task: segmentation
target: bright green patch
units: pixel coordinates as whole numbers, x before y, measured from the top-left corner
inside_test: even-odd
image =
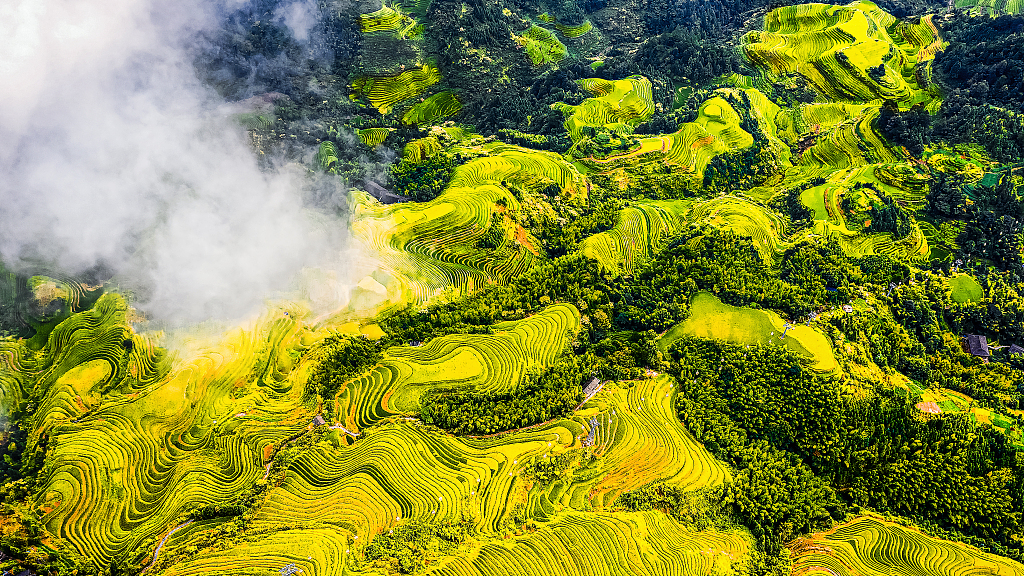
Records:
[[[622,210],[619,223],[611,230],[594,235],[584,240],[582,250],[585,255],[599,262],[606,269],[614,273],[631,273],[639,263],[652,256],[672,233],[678,231],[686,222],[685,216],[691,201],[637,202],[632,206]]]
[[[523,47],[534,66],[549,63],[555,63],[563,59],[567,54],[567,48],[555,36],[552,32],[535,24],[520,35],[516,37],[517,43]]]
[[[366,145],[372,148],[377,146],[383,143],[392,130],[389,128],[367,128],[358,131],[358,135],[361,141]]]
[[[666,351],[673,343],[686,336],[693,336],[720,340],[743,345],[763,345],[767,344],[782,345],[799,354],[812,359],[814,369],[822,371],[831,371],[838,367],[829,340],[813,327],[795,325],[787,329],[783,320],[772,311],[735,307],[724,303],[714,295],[706,292],[700,292],[693,297],[690,308],[690,317],[672,328],[659,339],[659,346]]]
[[[401,38],[406,38],[414,35],[417,25],[416,21],[409,16],[401,12],[400,8],[396,5],[389,6],[385,4],[381,9],[371,13],[360,15],[359,20],[361,30],[366,33],[393,31]]]
[[[834,101],[863,102],[891,99],[906,107],[933,99],[925,86],[920,84],[914,67],[933,58],[942,45],[930,16],[922,19],[916,24],[898,20],[870,2],[857,1],[844,6],[824,4],[805,4],[779,8],[767,14],[763,31],[751,31],[743,38],[745,55],[755,64],[778,76],[797,73],[803,76],[820,92]]]
[[[406,124],[430,124],[458,113],[462,106],[457,97],[449,91],[443,91],[426,98],[421,102],[416,104],[405,113],[401,121]]]
[[[968,302],[979,302],[984,296],[984,291],[982,287],[972,276],[965,274],[959,274],[949,280],[951,292],[951,296],[954,301],[959,303]]]

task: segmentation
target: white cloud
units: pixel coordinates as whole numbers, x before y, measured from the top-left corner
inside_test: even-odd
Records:
[[[332,260],[339,267],[345,221],[314,214],[302,206],[304,175],[296,171],[260,172],[242,130],[216,110],[222,102],[195,78],[188,43],[197,31],[215,26],[217,6],[201,2],[126,0],[8,0],[0,5],[0,190],[0,259],[9,264],[36,258],[74,272],[102,263],[114,270],[120,278],[139,285],[143,309],[163,320],[192,321],[210,317],[227,318],[246,313],[272,292],[285,288],[302,267]],[[281,18],[296,35],[309,34],[311,13],[303,2],[288,4]]]

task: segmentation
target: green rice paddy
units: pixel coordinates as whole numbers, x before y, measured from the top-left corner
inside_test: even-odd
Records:
[[[553,32],[537,25],[533,25],[515,39],[522,46],[533,65],[537,66],[550,63],[557,63],[567,55],[567,50],[564,44],[558,40]]]
[[[1020,0],[955,0],[955,8],[967,8],[973,13],[986,15],[1009,14],[1021,14],[1024,10],[1024,3]]]
[[[928,16],[915,25],[895,19],[870,2],[863,1],[841,6],[822,4],[805,4],[776,9],[765,17],[764,31],[751,31],[744,38],[746,56],[754,63],[777,75],[798,73],[805,77],[819,93],[834,101],[867,102],[891,98],[906,107],[930,99],[918,84],[914,72],[915,66],[931,58],[940,47],[937,31]],[[881,73],[868,74],[868,69],[882,65]]]
[[[458,113],[462,107],[457,97],[448,91],[443,91],[428,97],[421,102],[413,105],[403,116],[402,121],[407,124],[431,124]]]
[[[686,222],[686,212],[690,205],[689,201],[651,201],[637,203],[623,210],[619,222],[614,229],[594,235],[586,239],[583,244],[583,254],[599,262],[609,271],[628,274],[634,270],[637,264],[653,255],[673,233],[681,229]]]
[[[749,541],[744,534],[729,532],[689,532],[665,515],[657,513],[637,513],[633,514],[579,514],[567,515],[551,526],[507,543],[494,543],[484,546],[467,558],[461,558],[428,573],[439,576],[513,575],[562,576],[581,576],[595,574],[651,576],[669,574],[696,576],[732,573],[734,565],[742,565],[749,549]]]
[[[567,38],[578,38],[590,32],[593,28],[592,24],[586,20],[579,24],[575,25],[569,25],[560,23],[551,15],[546,12],[536,16],[540,21],[552,24],[561,34]]]

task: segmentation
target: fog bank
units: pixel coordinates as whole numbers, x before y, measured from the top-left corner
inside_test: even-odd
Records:
[[[174,323],[233,318],[253,310],[267,296],[286,288],[302,267],[323,264],[344,274],[345,214],[327,214],[303,205],[303,187],[309,188],[308,173],[297,167],[261,173],[242,129],[229,119],[222,99],[198,80],[192,65],[197,35],[215,28],[225,12],[241,5],[237,2],[160,2],[145,0],[10,0],[0,5],[0,185],[0,260],[16,269],[25,262],[45,262],[74,274],[100,266],[113,272],[118,283],[136,290],[138,307],[157,319]],[[317,13],[308,2],[282,3],[276,16],[301,43],[307,39]],[[336,184],[319,182],[320,191]]]

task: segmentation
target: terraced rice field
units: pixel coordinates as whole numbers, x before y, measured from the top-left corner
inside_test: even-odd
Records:
[[[686,489],[696,489],[719,485],[731,478],[728,468],[709,454],[702,445],[695,441],[679,421],[675,413],[673,383],[670,377],[662,376],[656,378],[638,381],[629,386],[612,388],[592,400],[577,413],[577,418],[587,423],[592,416],[598,421],[594,449],[601,461],[596,470],[577,479],[578,485],[563,492],[563,502],[567,505],[573,501],[573,491],[583,488],[592,507],[609,507],[621,493],[658,481]]]
[[[521,209],[520,203],[504,184],[512,183],[536,193],[551,185],[558,186],[564,199],[586,198],[588,183],[575,166],[556,153],[529,150],[501,143],[489,143],[466,150],[478,157],[456,168],[447,189],[431,202],[384,205],[368,202],[360,203],[352,231],[387,279],[384,297],[377,302],[383,306],[425,302],[432,299],[458,296],[490,284],[504,282],[528,270],[540,257],[540,242],[509,220],[507,229],[508,243],[496,251],[476,248],[476,242],[487,232],[492,213],[504,210],[515,212]],[[406,153],[421,157],[441,147],[428,138],[410,143]]]
[[[808,4],[785,7],[774,10],[765,16],[764,31],[751,31],[743,38],[745,54],[752,63],[776,75],[798,73],[805,77],[817,91],[833,101],[862,102],[891,99],[906,107],[930,99],[917,82],[914,72],[915,65],[931,60],[937,48],[938,34],[928,18],[923,18],[917,26],[898,21],[872,3],[859,1],[843,6],[820,4]],[[867,70],[882,64],[881,74]]]
[[[89,311],[76,314],[55,329],[42,356],[19,356],[16,350],[4,350],[19,372],[37,377],[49,388],[34,415],[29,441],[50,437],[39,505],[46,529],[72,542],[77,549],[104,564],[109,558],[134,555],[142,543],[151,542],[188,508],[231,501],[263,475],[263,449],[305,428],[309,415],[301,401],[303,385],[295,386],[296,378],[304,380],[309,366],[295,361],[293,353],[315,336],[301,325],[302,310],[271,312],[249,331],[236,333],[213,346],[200,339],[184,343],[174,368],[156,354],[154,343],[133,333],[125,318],[127,308],[119,296],[107,293]],[[133,343],[129,352],[123,344],[127,339]]]
[[[557,63],[567,55],[567,50],[564,44],[558,40],[554,33],[537,25],[533,25],[516,38],[517,43],[522,46],[533,65],[537,66],[550,63]]]
[[[430,86],[437,83],[441,78],[440,72],[436,67],[429,64],[425,64],[404,71],[397,75],[391,76],[364,76],[354,79],[352,86],[352,99],[364,98],[368,101],[383,114],[387,114],[397,103],[419,96]]]
[[[832,576],[888,576],[895,574],[918,576],[955,576],[973,574],[1008,576],[1024,575],[1024,566],[1012,560],[985,553],[973,547],[930,537],[918,531],[873,517],[858,517],[829,531],[800,539],[789,545],[793,560],[793,576],[827,575]]]
[[[654,254],[673,233],[681,229],[685,224],[690,201],[649,201],[637,203],[621,211],[620,221],[614,229],[591,236],[584,241],[582,250],[585,255],[599,262],[606,269],[616,274],[629,274],[635,269],[636,265]]]
[[[480,392],[497,393],[511,392],[528,373],[539,374],[565,349],[580,327],[580,313],[571,305],[555,305],[527,319],[501,326],[499,331],[492,335],[454,335],[438,338],[421,347],[402,347],[390,349],[382,362],[368,374],[351,382],[340,392],[337,401],[341,407],[342,423],[349,431],[359,431],[395,414],[411,415],[418,412],[420,396],[429,389],[441,387],[468,387]]]
[[[403,116],[402,121],[406,124],[428,124],[433,123],[458,113],[462,106],[457,97],[448,91],[442,91],[427,98],[411,107]]]
[[[739,532],[688,532],[663,512],[625,513],[614,506],[619,495],[657,481],[692,491],[730,481],[730,471],[692,438],[675,416],[673,380],[664,376],[606,386],[571,417],[485,438],[454,438],[415,421],[422,393],[436,387],[461,387],[500,394],[549,366],[580,330],[580,312],[570,305],[554,305],[524,320],[495,325],[493,334],[443,336],[421,346],[393,346],[376,366],[346,382],[335,398],[338,417],[320,439],[271,465],[282,446],[312,430],[312,416],[331,413],[303,390],[313,365],[310,348],[331,332],[383,337],[379,327],[351,322],[323,329],[303,307],[274,309],[252,325],[222,338],[185,337],[174,363],[159,354],[155,342],[133,333],[123,300],[111,295],[58,327],[40,355],[0,340],[0,361],[16,370],[0,370],[0,389],[6,406],[20,401],[21,386],[35,378],[50,389],[33,416],[29,442],[50,439],[39,506],[45,527],[100,563],[122,558],[139,564],[194,507],[229,503],[255,485],[266,487],[245,536],[228,549],[182,554],[224,519],[196,522],[173,534],[152,574],[277,573],[291,564],[304,574],[358,574],[361,544],[402,522],[471,519],[475,539],[468,551],[429,568],[431,574],[650,574],[707,575],[733,572],[747,559],[751,537]],[[446,190],[434,201],[385,206],[364,197],[352,227],[371,270],[353,289],[346,313],[366,316],[383,309],[452,298],[519,276],[543,258],[537,241],[507,218],[507,239],[497,250],[477,247],[495,215],[523,210],[511,188],[538,195],[556,185],[563,200],[585,203],[591,187],[581,170],[610,171],[639,162],[659,162],[699,179],[714,156],[765,144],[779,161],[779,176],[766,187],[798,189],[815,214],[813,234],[838,240],[849,253],[927,257],[928,243],[919,231],[904,241],[848,228],[839,198],[858,184],[870,184],[912,207],[920,205],[928,182],[903,151],[888,146],[872,128],[882,98],[896,98],[902,107],[938,100],[913,72],[932,57],[939,41],[929,18],[915,25],[897,21],[866,1],[843,6],[809,5],[780,8],[767,14],[764,30],[748,33],[743,50],[766,76],[736,78],[735,87],[716,90],[701,106],[696,120],[669,134],[640,139],[640,149],[575,165],[561,155],[488,141],[452,126],[407,144],[402,156],[417,163],[439,152],[446,134],[456,141],[444,145],[471,158],[456,169]],[[791,545],[795,574],[1024,574],[1021,565],[873,518],[861,518]],[[613,273],[628,273],[689,222],[725,228],[750,237],[766,262],[793,243],[784,221],[762,204],[771,193],[753,192],[701,201],[639,201],[624,210],[618,227],[584,240],[583,251]],[[776,313],[727,305],[703,292],[691,302],[691,316],[658,340],[663,349],[685,334],[746,344],[779,343],[807,357],[817,371],[837,370],[829,339],[809,325],[788,328]],[[628,134],[654,112],[650,81],[636,76],[619,80],[585,79],[578,83],[593,95],[578,106],[556,105],[574,142],[591,126]],[[365,76],[353,82],[353,96],[387,113],[399,106],[404,123],[425,126],[456,114],[462,105],[449,91],[417,100],[441,79],[438,68],[425,64],[392,76]],[[756,88],[764,79],[794,73],[807,77],[822,101],[782,108]],[[518,39],[535,65],[558,62],[567,50],[554,31],[533,25]],[[366,34],[407,34],[416,21],[386,4],[358,21]],[[554,481],[534,481],[525,473],[532,465],[557,456],[578,456],[581,464]],[[521,513],[539,527],[531,533],[500,541]],[[565,27],[542,16],[565,40],[591,33],[590,22]],[[972,299],[978,290],[963,275],[950,282],[954,298]],[[369,146],[384,144],[391,129],[370,127],[358,135]],[[741,127],[746,107],[763,134],[752,134]],[[37,286],[68,298],[63,284]],[[409,12],[425,13],[426,3],[418,1]],[[971,410],[979,422],[993,416]],[[336,289],[317,280],[315,290]],[[816,176],[826,183],[805,187]]]
[[[693,173],[696,178],[702,178],[706,166],[715,156],[729,152],[745,149],[753,144],[753,137],[740,127],[740,116],[724,96],[730,93],[726,90],[704,102],[695,121],[682,124],[677,132],[665,135],[640,139],[640,148],[602,159],[586,158],[585,162],[599,170],[608,170],[635,162],[660,161],[670,165],[676,170]],[[787,147],[782,142],[778,141],[776,146]]]
[[[1001,14],[1021,14],[1024,10],[1024,1],[1020,0],[955,0],[955,8],[968,8],[973,12],[992,15]]]
[[[403,150],[403,158],[410,161],[418,163],[425,161],[443,149],[437,137],[432,136],[418,139],[408,142]]]
[[[730,532],[688,532],[665,515],[657,513],[637,513],[628,515],[578,514],[567,515],[555,524],[509,543],[486,544],[467,558],[459,558],[428,573],[439,576],[512,575],[521,576],[580,576],[598,574],[631,576],[662,575],[695,576],[730,573],[734,564],[741,564],[751,545],[746,535]]]
[[[362,542],[404,520],[457,521],[465,514],[475,517],[475,527],[486,533],[494,532],[510,511],[521,486],[518,462],[551,450],[548,445],[557,441],[559,434],[549,434],[541,438],[486,448],[473,447],[458,439],[437,434],[403,421],[377,426],[352,446],[339,448],[323,443],[294,462],[283,482],[270,493],[253,523],[268,530],[287,525],[335,525]]]
[[[173,533],[154,574],[263,573],[291,563],[310,573],[339,573],[357,568],[345,558],[353,548],[402,519],[457,520],[468,513],[485,535],[499,530],[518,503],[531,500],[519,473],[530,463],[570,450],[581,450],[589,419],[596,416],[598,465],[565,492],[577,495],[566,507],[607,507],[620,492],[658,479],[694,489],[723,482],[729,472],[690,437],[673,415],[670,380],[662,378],[599,394],[580,417],[492,438],[457,439],[390,416],[414,410],[418,393],[429,386],[458,385],[497,392],[549,364],[579,328],[579,313],[569,305],[556,305],[526,320],[499,324],[494,335],[454,335],[436,339],[425,346],[393,348],[369,375],[354,379],[341,393],[345,428],[334,431],[288,464],[282,480],[271,486],[252,523],[252,532],[239,546],[183,558],[174,554],[219,523],[203,521]],[[320,408],[307,402],[301,385],[309,375],[310,359],[300,353],[328,332],[313,333],[304,327],[302,309],[274,312],[252,328],[215,345],[199,339],[182,348],[188,352],[173,367],[157,359],[151,342],[132,334],[124,319],[126,308],[118,296],[107,295],[90,311],[76,315],[55,330],[45,359],[25,356],[6,343],[0,354],[27,375],[40,370],[53,384],[37,410],[33,436],[50,435],[50,450],[40,505],[46,527],[97,559],[126,558],[142,562],[191,507],[227,503],[265,476],[275,448],[311,429],[309,421]],[[731,534],[735,550],[742,556],[747,539]],[[358,442],[338,442],[339,434],[359,435]],[[122,344],[127,335],[135,344],[128,354]],[[652,465],[638,472],[637,459]]]
[[[812,360],[814,370],[829,372],[836,370],[838,366],[829,339],[813,327],[793,324],[787,331],[785,322],[773,311],[734,307],[724,303],[712,294],[701,292],[693,297],[690,308],[690,317],[672,328],[659,339],[659,345],[664,351],[685,335],[722,340],[743,345],[755,344],[759,345],[772,344],[783,346]]]
[[[650,118],[654,110],[651,81],[641,76],[631,76],[625,79],[614,81],[595,78],[577,80],[580,87],[594,95],[577,106],[560,103],[551,106],[566,115],[565,127],[574,142],[580,140],[583,136],[582,131],[583,127],[604,127],[622,134],[631,134],[634,127]]]
[[[722,196],[694,206],[688,215],[689,222],[713,226],[717,228],[730,230],[739,235],[750,237],[764,262],[772,262],[786,247],[782,237],[785,232],[785,223],[777,215],[767,208],[748,199],[734,196]]]
[[[268,531],[277,526],[337,526],[364,539],[403,520],[457,520],[468,515],[483,534],[499,530],[519,501],[527,504],[533,518],[545,522],[553,520],[561,510],[600,509],[611,504],[620,493],[659,480],[692,489],[719,484],[729,478],[727,469],[692,439],[674,416],[671,380],[663,377],[603,393],[574,418],[496,437],[459,439],[433,433],[428,429],[405,422],[386,423],[369,429],[353,446],[334,446],[324,443],[295,462],[281,485],[272,491],[254,522]],[[520,478],[521,471],[534,462],[569,451],[594,450],[601,458],[568,484],[529,487]],[[590,417],[599,421],[594,448],[581,447]]]
[[[381,9],[374,12],[361,15],[359,19],[360,29],[365,33],[388,31],[398,32],[402,36],[416,24],[414,20],[401,12],[397,6],[388,6],[384,4]]]
[[[348,554],[352,551],[347,540],[350,534],[334,527],[318,528],[297,528],[271,533],[258,540],[242,542],[224,551],[194,556],[184,561],[166,565],[150,573],[166,576],[181,576],[219,574],[280,574],[283,567],[292,565],[306,575],[355,574],[348,566],[356,567],[354,555]]]
[[[593,28],[592,24],[588,21],[584,21],[577,25],[568,25],[560,23],[551,15],[546,12],[536,16],[540,21],[552,24],[561,34],[567,38],[578,38],[590,32]]]
[[[367,128],[358,131],[358,135],[361,141],[366,145],[372,148],[384,143],[392,129],[388,128]]]

